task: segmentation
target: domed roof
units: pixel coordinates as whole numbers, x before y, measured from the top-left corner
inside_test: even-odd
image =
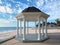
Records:
[[[38,8],[34,7],[27,7],[29,8],[25,8],[22,12],[41,12]]]

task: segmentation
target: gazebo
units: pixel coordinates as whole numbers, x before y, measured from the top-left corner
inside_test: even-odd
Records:
[[[47,29],[47,18],[50,16],[46,14],[35,7],[27,7],[29,8],[25,8],[21,13],[16,16],[17,22],[17,33],[16,38],[17,40],[26,41],[42,41],[48,38]],[[34,33],[29,33],[29,30],[32,30],[33,26],[32,28],[29,28],[29,22],[35,22],[35,28],[33,30],[36,32]],[[37,28],[36,26],[36,21],[38,24]],[[43,22],[45,22],[45,26],[44,23]],[[42,27],[41,25],[42,23]],[[32,23],[32,25],[33,25],[33,24]],[[23,25],[23,26],[22,27],[22,25]]]

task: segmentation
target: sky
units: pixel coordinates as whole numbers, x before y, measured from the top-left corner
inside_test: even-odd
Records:
[[[19,14],[21,11],[30,6],[33,6],[39,9],[43,12],[49,15],[50,15],[50,16],[47,21],[50,22],[55,22],[55,19],[60,18],[60,0],[0,0],[0,27],[16,27],[16,20],[15,16]]]

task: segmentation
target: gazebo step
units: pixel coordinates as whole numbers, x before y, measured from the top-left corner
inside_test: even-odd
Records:
[[[23,40],[24,43],[30,43],[37,42],[35,43],[42,42],[43,42],[47,40],[48,39],[50,38],[46,38],[42,40]]]
[[[38,38],[38,34],[27,34],[26,36],[25,34],[25,39],[28,40],[37,40]],[[23,40],[23,34],[18,37],[17,38],[21,40]],[[45,38],[45,34],[44,37],[42,34],[41,37],[43,39]]]
[[[19,37],[15,39],[19,40],[21,42],[27,42],[25,43],[30,42],[28,43],[33,42],[43,42],[47,40],[48,39],[50,38],[48,37],[46,37],[40,40],[34,39],[27,39],[23,40],[23,38],[19,38]]]

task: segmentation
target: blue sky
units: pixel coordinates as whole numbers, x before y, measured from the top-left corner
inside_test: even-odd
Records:
[[[49,15],[51,16],[48,18],[48,22],[54,22],[55,19],[60,18],[60,0],[0,0],[0,27],[15,27],[16,25],[16,20],[15,16],[18,14],[24,9],[30,6],[34,6],[41,10],[42,11],[48,14]]]

